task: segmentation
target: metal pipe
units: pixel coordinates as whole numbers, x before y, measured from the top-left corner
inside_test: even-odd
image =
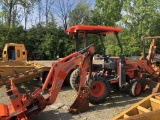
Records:
[[[88,34],[85,32],[84,36],[85,34],[85,44],[84,48],[88,46]]]
[[[160,36],[154,36],[152,37],[143,37],[143,40],[152,39],[156,39],[160,38]]]
[[[99,35],[102,46],[104,54],[103,52],[104,56],[106,53],[106,51],[104,43],[103,43],[101,35]]]
[[[142,41],[141,41],[143,49],[143,54],[142,52],[143,56],[142,54],[144,60],[145,58],[146,60],[146,55],[145,44],[144,37],[142,37]]]
[[[78,32],[76,32],[74,36],[75,38],[75,51],[78,51]]]
[[[117,39],[119,46],[121,50],[121,55],[123,55],[123,48],[120,40],[118,34],[118,32],[116,32],[114,33]]]

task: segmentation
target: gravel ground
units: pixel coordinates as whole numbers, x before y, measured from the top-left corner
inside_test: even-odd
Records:
[[[68,112],[68,110],[70,106],[74,101],[76,97],[76,92],[69,87],[64,85],[61,90],[54,104],[46,107],[46,109],[41,112],[33,117],[31,120],[52,120],[50,119],[59,120],[94,120],[109,120],[119,113],[128,108],[133,104],[139,101],[146,96],[150,94],[150,90],[146,90],[142,92],[142,94],[138,97],[131,97],[124,92],[121,92],[119,91],[111,93],[110,97],[106,98],[105,102],[103,104],[95,105],[90,104],[89,106],[89,110],[83,113],[79,114],[73,115]],[[36,89],[37,86],[38,88],[37,81],[35,80],[32,81],[20,84],[17,85],[18,89],[23,93],[27,92],[31,92]],[[8,98],[5,93],[5,86],[2,86],[0,89],[0,103],[5,103],[6,105],[9,101],[8,100]],[[44,94],[45,97],[48,94]]]

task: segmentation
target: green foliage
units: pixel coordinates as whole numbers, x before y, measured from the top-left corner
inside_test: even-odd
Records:
[[[79,24],[88,24],[90,21],[91,14],[90,11],[91,13],[90,8],[90,4],[85,1],[87,0],[80,0],[76,6],[69,14],[69,26],[71,26]]]
[[[153,1],[154,0],[143,0],[139,1],[135,0],[125,0],[123,8],[124,12],[124,15],[122,21],[124,24],[124,25],[127,29],[128,30],[132,31],[132,35],[136,38],[140,39],[141,37],[141,36],[145,35],[149,35],[150,31],[150,28],[152,24],[153,19],[155,16],[156,11],[157,13],[157,5],[156,7],[157,0]]]
[[[96,0],[95,7],[95,9],[91,12],[93,13],[93,17],[92,19],[93,23],[91,24],[103,25],[114,26],[116,23],[117,22],[121,19],[121,10],[123,5],[123,1],[121,0],[113,0],[115,1],[107,0]]]
[[[70,39],[69,41],[69,36],[65,33],[63,32],[65,31],[60,28],[58,28],[52,24],[52,26],[48,27],[43,26],[39,24],[36,24],[38,25],[32,27],[32,28],[27,31],[26,32],[22,26],[15,28],[10,28],[10,29],[2,25],[1,27],[0,34],[0,39],[1,41],[0,46],[0,50],[2,51],[5,43],[20,43],[25,44],[27,50],[30,55],[33,52],[37,52],[43,54],[45,57],[45,59],[57,59],[57,55],[59,55],[59,57],[63,57],[72,52],[73,48],[73,41],[72,43]]]
[[[71,49],[72,47],[68,47],[70,42],[69,43],[68,37],[61,28],[56,28],[56,26],[52,25],[53,26],[44,27],[39,24],[38,25],[34,27],[28,31],[28,41],[29,41],[27,45],[28,49],[29,50],[31,50],[28,52],[35,51],[35,52],[37,51],[42,54],[45,55],[45,59],[56,59],[57,57],[58,54],[59,56],[60,57],[64,57],[66,54],[71,52]],[[28,48],[32,48],[33,49],[30,49]],[[67,48],[71,48],[69,49]]]
[[[123,29],[120,34],[120,38],[122,42],[124,53],[127,56],[133,56],[138,55],[142,52],[141,39],[142,36],[160,36],[159,28],[160,30],[160,1],[158,0],[113,0],[115,1],[107,0],[96,0],[96,2],[93,10],[91,10],[90,3],[84,0],[80,0],[75,6],[74,9],[70,9],[71,12],[67,13],[67,16],[69,13],[69,18],[65,19],[65,23],[70,26],[78,24],[106,25],[107,26],[118,26]],[[55,16],[49,12],[49,20],[47,25],[43,24],[44,21],[41,21],[42,18],[46,17],[43,13],[39,14],[40,15],[44,15],[43,17],[39,16],[39,20],[34,20],[38,18],[31,19],[34,21],[39,21],[41,23],[38,23],[27,30],[26,28],[21,25],[21,19],[19,18],[25,17],[27,21],[31,12],[39,13],[34,8],[37,2],[43,2],[40,0],[32,0],[26,4],[24,0],[12,0],[13,3],[9,3],[12,1],[5,0],[1,0],[0,3],[0,42],[0,50],[2,51],[4,44],[9,43],[22,43],[26,46],[28,53],[37,52],[43,54],[45,57],[45,59],[56,59],[58,55],[59,57],[63,57],[69,54],[74,51],[74,42],[71,36],[67,35],[62,27],[55,20]],[[119,56],[120,50],[117,41],[113,35],[108,35],[103,39],[106,49],[106,54],[109,54],[113,56]],[[90,44],[94,44],[96,48],[96,53],[103,54],[102,46],[98,36],[92,35],[88,37]],[[18,5],[25,9],[24,13],[19,14],[19,11],[16,11],[16,6]],[[83,35],[79,39],[80,48],[84,48]],[[160,45],[158,42],[157,47],[159,53],[160,50]],[[9,20],[10,22],[10,27],[9,24]],[[11,14],[8,13],[11,12]],[[146,44],[149,45],[149,43]]]
[[[142,52],[141,41],[141,37],[144,36],[149,36],[156,32],[155,30],[151,30],[156,28],[155,25],[153,28],[153,24],[154,25],[156,20],[155,20],[157,12],[160,12],[157,10],[159,3],[158,5],[159,0],[143,0],[139,1],[135,0],[124,0],[123,9],[123,16],[120,22],[119,23],[123,29],[123,31],[121,35],[121,40],[122,38],[124,48],[125,50],[125,54],[128,56],[136,55],[140,55],[140,52]],[[157,19],[158,21],[158,16]]]
[[[156,36],[160,35],[160,30],[159,32],[160,28],[160,12],[159,12],[156,14],[155,15],[154,19],[152,19],[152,23],[150,29],[150,33],[152,36]]]

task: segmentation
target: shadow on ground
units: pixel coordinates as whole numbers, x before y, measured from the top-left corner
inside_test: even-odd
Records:
[[[59,113],[59,112],[55,110],[52,110],[48,111],[44,111],[40,113],[39,113],[31,118],[31,120],[44,120],[44,116],[45,116],[45,120],[69,120],[73,118],[72,115],[73,114],[67,113]]]
[[[33,117],[35,118],[32,119],[36,118],[37,120],[39,119],[41,120],[41,117],[44,116],[49,117],[45,119],[47,120],[51,120],[49,119],[53,118],[57,120],[61,120],[78,119],[80,115],[82,119],[83,120],[83,116],[84,118],[85,119],[84,115],[85,116],[89,116],[88,117],[93,114],[95,114],[96,111],[100,111],[105,110],[109,111],[113,109],[113,107],[116,111],[116,108],[120,107],[129,106],[133,104],[138,102],[139,101],[143,98],[150,94],[151,90],[147,89],[148,90],[143,91],[141,95],[138,97],[132,97],[124,92],[120,91],[118,91],[111,93],[110,97],[106,98],[106,99],[103,104],[95,105],[90,104],[89,106],[89,110],[84,113],[80,114],[76,114],[72,115],[71,113],[67,112],[67,110],[65,111],[61,111],[61,109],[48,111],[44,111]],[[104,113],[108,114],[108,112],[103,111]],[[95,119],[97,119],[96,117]],[[57,113],[59,114],[56,114]]]
[[[145,97],[151,94],[151,90],[149,89],[147,89],[143,91],[142,92],[140,95],[141,96],[135,97],[133,97],[126,93],[127,92],[120,91],[112,92],[109,97],[106,98],[104,102],[104,103],[98,105],[94,105],[90,106],[90,108],[92,111],[96,110],[109,109],[115,107],[122,107],[128,105],[130,105],[136,103]]]
[[[105,110],[109,110],[113,108],[123,107],[128,105],[129,106],[139,101],[143,98],[147,96],[152,92],[150,91],[152,90],[148,89],[144,91],[143,91],[139,97],[132,97],[125,92],[121,91],[119,91],[111,92],[110,96],[105,99],[104,103],[96,105],[94,105],[90,104],[89,109],[89,110],[84,113],[85,114],[92,113],[90,112]],[[63,110],[60,108],[55,110],[48,108],[51,106],[48,106],[45,110],[32,117],[32,119],[30,120],[44,120],[45,117],[45,120],[50,120],[51,118],[53,119],[60,120],[64,120],[75,119],[80,115],[73,115],[67,112],[67,110]],[[21,93],[32,92],[38,87],[39,87],[36,80],[33,80],[33,81],[22,83],[17,85],[18,88]],[[66,91],[70,91],[72,90],[70,86],[63,85],[61,92]],[[65,100],[71,99],[69,98],[72,96],[67,95],[66,96]],[[46,89],[45,94],[48,94],[48,90],[47,91]],[[63,103],[63,100],[59,102]],[[83,113],[81,114],[82,116],[83,114]],[[61,99],[63,99],[62,97]],[[74,103],[74,100],[73,101]]]
[[[37,90],[35,89],[39,87],[42,88],[42,85],[38,85],[38,81],[36,80],[30,80],[32,81],[21,83],[16,85],[17,88],[18,86],[19,91],[22,93],[30,92],[31,93],[35,90]],[[67,85],[64,83],[62,87],[61,91],[70,90],[71,90],[71,87],[68,85]],[[48,90],[46,87],[45,94],[47,94]]]

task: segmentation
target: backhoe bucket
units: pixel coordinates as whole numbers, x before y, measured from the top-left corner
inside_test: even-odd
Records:
[[[83,87],[80,93],[77,97],[73,104],[71,106],[69,110],[70,113],[75,114],[87,111],[89,107],[89,101],[88,97],[89,93],[89,88],[87,87]]]

